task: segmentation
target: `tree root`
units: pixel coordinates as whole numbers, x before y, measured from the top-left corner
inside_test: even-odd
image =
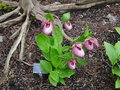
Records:
[[[13,34],[10,38],[11,39],[15,38],[16,36],[17,38],[13,44],[13,45],[10,50],[6,60],[4,70],[4,74],[0,79],[0,85],[4,82],[7,77],[9,70],[9,63],[12,56],[15,51],[20,43],[21,43],[21,50],[19,56],[19,61],[20,61],[27,65],[31,66],[33,65],[26,63],[28,62],[23,61],[24,52],[25,38],[29,29],[30,25],[30,21],[29,17],[30,15],[34,16],[37,20],[43,21],[41,20],[45,19],[44,16],[46,12],[62,11],[65,11],[73,9],[84,9],[89,8],[93,6],[103,4],[105,3],[120,2],[120,0],[99,0],[98,2],[94,2],[85,4],[72,3],[68,4],[64,4],[56,3],[49,5],[44,6],[40,4],[39,3],[37,0],[20,0],[20,2],[19,3],[15,2],[9,1],[0,0],[1,3],[1,1],[5,3],[11,7],[17,7],[18,5],[18,8],[17,8],[13,11],[1,16],[0,19],[0,27],[4,28],[7,27],[8,27],[21,21],[24,20],[24,16],[26,16],[26,18],[23,24],[20,29]],[[55,23],[59,26],[62,31],[63,36],[70,41],[71,41],[73,40],[74,39],[66,35],[63,29],[61,28],[63,27],[58,17],[54,15],[56,18]],[[14,14],[18,14],[18,12],[19,14],[21,7],[24,12],[21,16],[17,17],[17,18],[6,21],[5,20],[7,19]],[[3,22],[4,20],[6,22]]]
[[[0,28],[3,28],[10,27],[10,26],[20,22],[24,19],[25,13],[20,16],[14,19],[6,21],[7,22],[0,23]]]
[[[0,22],[2,22],[11,16],[15,14],[18,14],[20,9],[20,7],[19,7],[14,10],[1,16],[0,17]]]

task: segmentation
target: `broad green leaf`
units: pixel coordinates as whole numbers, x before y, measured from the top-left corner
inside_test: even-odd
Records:
[[[63,14],[62,19],[63,22],[66,22],[70,20],[70,12]]]
[[[61,79],[59,80],[61,84],[66,85],[64,79],[63,78],[59,78]]]
[[[119,41],[115,44],[114,48],[115,48],[118,55],[120,55],[120,41]]]
[[[116,27],[115,29],[118,33],[119,35],[120,33],[120,27]]]
[[[51,48],[50,51],[50,56],[53,66],[57,68],[59,64],[61,61],[59,57],[59,54],[57,50],[53,48]]]
[[[115,64],[117,61],[118,54],[117,54],[115,49],[114,46],[106,42],[104,42],[104,44],[107,56],[108,56],[110,61],[112,65],[116,65]]]
[[[59,77],[62,78],[70,78],[70,76],[71,76],[75,73],[74,70],[68,69],[57,69],[58,74],[59,72]]]
[[[51,60],[50,57],[50,53],[48,52],[49,53],[44,53],[43,51],[43,56],[44,56],[46,60],[50,61]]]
[[[64,60],[60,62],[58,66],[58,68],[62,69],[66,69],[67,67],[67,62],[68,61]]]
[[[93,35],[89,32],[89,28],[87,24],[86,23],[86,28],[84,34],[81,36],[74,40],[73,41],[72,43],[79,42],[84,42],[85,39],[92,36]]]
[[[50,73],[50,77],[55,81],[58,83],[59,81],[59,76],[57,72],[55,71],[51,71]]]
[[[68,46],[63,46],[62,49],[63,53],[65,51],[67,51],[72,47]]]
[[[86,65],[89,63],[84,60],[85,59],[80,58],[76,60],[78,60],[77,66],[81,66]]]
[[[50,37],[50,45],[53,46],[54,44],[54,38],[52,37]]]
[[[120,76],[120,68],[118,67],[113,67],[112,69],[112,73],[118,76]]]
[[[50,44],[50,40],[48,36],[44,34],[40,34],[36,36],[36,39],[37,45],[42,51],[43,52],[48,53],[49,51]]]
[[[72,59],[72,52],[68,52],[66,53],[62,56],[60,56],[64,58],[63,59],[67,61],[71,59]]]
[[[61,31],[58,26],[55,26],[52,32],[52,35],[54,39],[54,45],[57,46],[61,45],[61,44],[63,40],[63,36]]]
[[[45,60],[40,60],[40,65],[43,70],[43,71],[51,73],[50,72],[52,71],[52,67],[51,63]]]
[[[53,80],[51,76],[49,74],[48,80],[49,78],[50,83],[54,86],[58,85],[57,84],[57,82]]]
[[[120,79],[117,79],[115,83],[115,88],[120,88]]]
[[[52,14],[49,13],[45,15],[46,19],[48,19],[54,22],[54,18]]]

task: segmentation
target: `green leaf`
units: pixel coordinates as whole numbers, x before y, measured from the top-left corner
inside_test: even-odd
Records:
[[[64,60],[60,62],[58,68],[60,69],[64,69],[68,68],[67,63],[68,62]]]
[[[59,76],[57,72],[55,71],[51,71],[50,73],[50,77],[55,81],[58,83],[59,81]]]
[[[51,73],[50,72],[52,71],[52,67],[51,63],[45,60],[40,60],[40,65],[43,70],[43,71]]]
[[[63,78],[59,78],[61,79],[59,80],[61,84],[66,85],[64,79]]]
[[[50,74],[48,78],[50,82],[53,86],[56,86],[57,84],[58,83],[51,78],[53,77],[50,77]]]
[[[89,32],[89,28],[87,24],[86,23],[86,28],[84,34],[76,39],[72,41],[72,43],[79,42],[84,42],[85,39],[92,36],[93,35]]]
[[[52,14],[49,13],[45,15],[46,19],[48,19],[54,22],[54,18]]]
[[[114,48],[115,48],[118,55],[120,55],[120,41],[119,41],[115,44]]]
[[[54,44],[54,38],[52,37],[50,37],[50,43],[52,47]]]
[[[118,33],[119,35],[120,33],[120,27],[116,27],[115,29]]]
[[[71,59],[72,59],[72,52],[68,52],[66,53],[61,57],[65,58],[63,59],[67,61]]]
[[[59,53],[58,52],[55,48],[51,48],[50,51],[50,56],[52,63],[53,66],[57,68],[61,61],[59,57]]]
[[[61,31],[58,26],[55,26],[52,32],[52,35],[54,39],[54,45],[57,46],[61,45],[61,44],[63,40],[63,36]]]
[[[46,60],[51,61],[50,56],[50,54],[48,53],[44,53],[43,51],[43,56],[44,56]]]
[[[112,73],[118,76],[120,76],[120,68],[118,67],[113,67],[112,69]]]
[[[48,53],[49,51],[50,44],[50,40],[48,36],[44,34],[40,34],[36,36],[36,39],[37,45],[43,52]]]
[[[120,79],[117,79],[115,83],[115,88],[120,88]]]
[[[67,51],[72,47],[68,46],[63,46],[62,49],[63,53],[65,51]]]
[[[83,59],[78,57],[77,59],[78,61],[77,66],[81,66],[86,65],[89,63],[87,62]]]
[[[86,23],[86,28],[84,33],[84,37],[88,37],[90,33],[89,32],[89,27]]]
[[[106,42],[104,42],[104,44],[107,56],[108,56],[110,61],[112,65],[116,65],[115,64],[117,61],[118,54],[117,54],[115,49],[114,46]]]
[[[63,14],[62,19],[63,22],[66,22],[70,20],[70,12]]]
[[[59,72],[59,77],[62,78],[70,78],[70,76],[71,76],[75,73],[74,70],[68,69],[57,69],[58,74]]]

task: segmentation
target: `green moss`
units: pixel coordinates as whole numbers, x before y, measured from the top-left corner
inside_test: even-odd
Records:
[[[0,10],[10,11],[15,9],[11,7],[10,7],[4,3],[2,1],[0,4]]]

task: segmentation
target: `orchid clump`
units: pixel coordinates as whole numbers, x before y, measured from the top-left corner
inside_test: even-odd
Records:
[[[62,18],[61,25],[58,25],[54,22],[58,20],[57,19],[53,17],[53,15],[49,13],[45,15],[46,20],[43,20],[41,25],[43,28],[43,33],[40,34],[36,36],[36,39],[37,45],[42,52],[43,56],[44,56],[44,60],[40,60],[40,65],[44,72],[50,73],[49,74],[48,78],[50,82],[53,86],[55,86],[59,83],[65,85],[65,81],[63,80],[66,78],[70,78],[74,73],[75,75],[75,69],[79,66],[85,65],[88,63],[83,59],[85,56],[84,46],[86,49],[91,50],[93,49],[94,46],[92,45],[97,45],[98,47],[98,43],[97,39],[93,38],[89,38],[92,36],[90,32],[89,31],[88,25],[86,25],[86,28],[84,34],[76,39],[72,40],[71,39],[71,44],[67,46],[63,46],[63,37],[67,36],[63,30],[63,28],[68,29],[66,30],[70,30],[73,28],[71,23],[70,22],[70,13],[67,13],[63,14]],[[88,46],[92,48],[88,49]],[[62,25],[62,29],[61,27]]]

